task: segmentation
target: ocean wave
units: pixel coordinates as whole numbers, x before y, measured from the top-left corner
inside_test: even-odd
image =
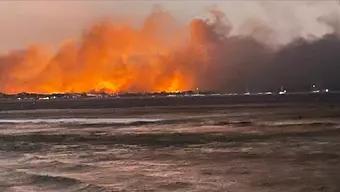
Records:
[[[213,142],[249,142],[261,140],[268,140],[280,138],[295,137],[300,137],[328,135],[340,134],[340,129],[335,127],[331,127],[323,129],[310,131],[307,130],[297,131],[294,130],[285,132],[266,132],[268,133],[260,132],[236,133],[221,134],[211,133],[155,133],[133,134],[102,135],[79,135],[75,134],[43,135],[39,134],[25,135],[0,135],[0,139],[5,143],[13,143],[22,142],[20,143],[30,142],[43,143],[52,145],[56,143],[74,144],[75,143],[84,143],[94,145],[100,144],[101,145],[105,144],[108,145],[118,144],[148,146],[180,146],[196,144],[205,144]],[[11,148],[6,151],[16,151],[16,148]]]
[[[47,175],[33,173],[22,171],[17,171],[6,169],[0,169],[1,173],[0,174],[0,181],[3,187],[8,189],[10,191],[19,187],[22,191],[26,191],[24,190],[31,191],[33,188],[33,191],[56,192],[54,191],[73,192],[104,192],[109,191],[103,187],[92,184],[87,183],[77,179],[68,177],[60,176],[54,176],[46,174]]]
[[[73,163],[59,161],[57,160],[52,160],[44,158],[40,156],[33,155],[20,160],[19,163],[22,164],[28,163],[33,167],[39,167],[39,169],[41,169],[56,172],[82,172],[89,171],[95,169],[96,169],[96,167],[91,165],[81,163],[71,162]]]
[[[0,123],[12,124],[21,123],[30,123],[37,124],[44,123],[48,124],[53,123],[62,124],[64,123],[69,124],[67,123],[74,124],[126,124],[138,122],[157,122],[162,120],[163,119],[149,118],[45,118],[37,118],[33,119],[0,119]]]
[[[337,120],[327,120],[319,119],[321,120],[315,119],[311,119],[309,120],[285,120],[277,121],[269,122],[271,121],[266,122],[262,122],[258,123],[259,125],[283,127],[294,126],[335,126],[340,124],[340,122]]]

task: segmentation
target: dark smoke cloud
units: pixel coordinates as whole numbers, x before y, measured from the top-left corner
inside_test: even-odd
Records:
[[[340,40],[336,34],[329,34],[319,39],[311,42],[301,39],[293,42],[285,47],[277,53],[272,63],[273,72],[272,73],[277,75],[277,83],[283,84],[291,89],[307,89],[313,82],[321,87],[340,90],[340,77],[338,73],[340,68]]]
[[[320,38],[311,40],[301,38],[297,39],[292,42],[277,49],[273,49],[264,42],[260,42],[256,39],[256,35],[252,36],[228,35],[221,35],[221,32],[216,32],[217,29],[230,29],[229,23],[221,22],[221,18],[215,20],[219,22],[204,21],[200,23],[196,21],[202,37],[198,37],[209,57],[209,67],[199,75],[199,84],[202,89],[207,89],[233,91],[241,92],[246,91],[277,91],[282,86],[291,91],[303,91],[310,90],[312,84],[316,84],[320,88],[326,88],[336,90],[340,90],[340,77],[339,73],[340,67],[340,40],[338,34],[339,29],[337,24],[338,20],[328,17],[325,21],[334,28],[333,33],[327,34]]]

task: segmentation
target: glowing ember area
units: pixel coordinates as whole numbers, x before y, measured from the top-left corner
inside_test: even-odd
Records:
[[[83,34],[79,41],[73,40],[65,42],[56,52],[50,52],[42,46],[34,45],[24,50],[11,52],[5,55],[0,56],[0,92],[12,93],[25,92],[45,93],[103,91],[108,92],[141,91],[147,91],[151,92],[188,90],[194,88],[196,76],[200,67],[195,65],[195,58],[200,59],[202,63],[200,43],[202,32],[200,32],[202,26],[195,26],[200,23],[196,21],[187,26],[180,26],[170,15],[163,11],[157,10],[147,17],[141,27],[132,27],[126,24],[117,24],[110,22],[102,22],[93,26]]]

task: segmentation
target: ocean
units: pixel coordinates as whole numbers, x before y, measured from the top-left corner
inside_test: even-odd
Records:
[[[258,103],[200,105],[148,106],[109,108],[62,108],[0,110],[0,192],[59,192],[166,191],[188,191],[201,192],[212,191],[235,192],[265,192],[340,191],[340,105],[336,104],[312,102],[308,103]]]

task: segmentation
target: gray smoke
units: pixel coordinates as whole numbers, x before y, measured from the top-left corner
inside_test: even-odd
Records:
[[[256,34],[251,36],[247,35],[230,35],[229,33],[231,26],[228,22],[222,22],[221,13],[214,21],[208,21],[200,22],[199,28],[201,37],[194,37],[199,39],[209,57],[209,67],[204,70],[200,75],[199,80],[199,86],[203,89],[207,90],[234,91],[241,92],[246,90],[253,91],[277,91],[282,86],[289,90],[296,91],[300,91],[309,90],[312,84],[316,84],[321,88],[326,88],[336,90],[340,90],[340,59],[339,18],[332,15],[326,17],[320,18],[320,21],[332,28],[333,31],[318,38],[306,38],[300,37],[288,44],[275,48],[256,38]],[[270,31],[267,26],[263,31]],[[227,30],[221,34],[221,29]],[[222,19],[227,21],[227,17]]]

